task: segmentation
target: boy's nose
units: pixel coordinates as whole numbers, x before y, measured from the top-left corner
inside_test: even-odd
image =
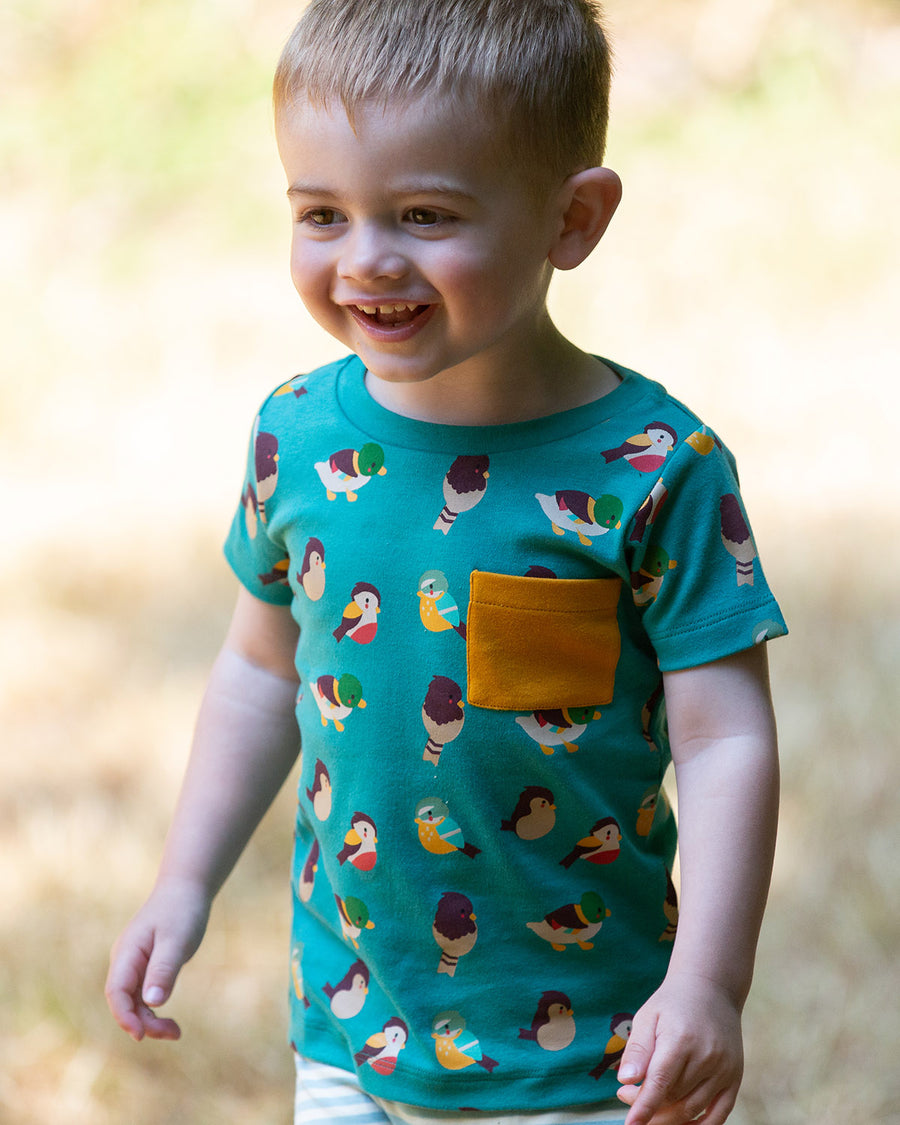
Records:
[[[372,281],[381,278],[399,279],[407,272],[407,263],[390,234],[374,225],[364,225],[348,233],[343,242],[338,268],[339,277],[347,280]]]

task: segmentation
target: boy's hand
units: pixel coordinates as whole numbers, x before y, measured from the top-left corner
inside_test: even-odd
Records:
[[[734,1106],[743,1070],[743,1052],[739,1010],[724,988],[700,976],[671,974],[638,1012],[617,1073],[622,1084],[617,1096],[631,1107],[625,1125],[681,1125],[699,1118],[706,1125],[722,1125]]]
[[[113,947],[106,984],[107,1003],[117,1023],[137,1042],[145,1037],[174,1040],[180,1037],[180,1028],[174,1020],[158,1017],[152,1009],[168,1000],[181,966],[196,952],[205,931],[210,909],[210,900],[198,883],[170,880],[159,883],[145,904],[123,932]]]

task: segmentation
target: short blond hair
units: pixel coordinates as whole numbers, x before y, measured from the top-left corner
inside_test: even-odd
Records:
[[[562,179],[576,171],[601,164],[605,148],[611,67],[610,48],[601,23],[599,0],[312,0],[286,43],[277,68],[273,89],[276,114],[301,99],[320,106],[341,102],[350,118],[363,102],[382,104],[436,93],[475,110],[530,179]]]

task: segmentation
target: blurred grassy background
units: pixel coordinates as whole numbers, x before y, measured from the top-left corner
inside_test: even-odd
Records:
[[[234,594],[218,549],[237,496],[252,411],[271,385],[336,353],[306,319],[287,278],[288,217],[267,107],[270,72],[298,5],[276,0],[8,0],[0,15],[0,249],[0,481],[9,506],[0,534],[0,997],[0,1120],[18,1125],[218,1125],[287,1122],[292,1077],[282,1031],[291,792],[282,795],[217,904],[206,943],[181,982],[172,1008],[187,1030],[181,1045],[130,1043],[109,1020],[101,994],[109,943],[148,889],[185,758],[196,704]],[[748,1069],[736,1125],[835,1125],[900,1122],[900,871],[898,847],[900,597],[891,567],[900,555],[899,472],[890,434],[899,414],[900,23],[897,0],[607,0],[619,56],[609,160],[626,182],[622,210],[591,264],[559,279],[552,300],[557,321],[580,342],[664,381],[722,432],[738,455],[758,543],[793,630],[771,650],[784,760],[784,804],[777,866],[754,992],[747,1010]]]

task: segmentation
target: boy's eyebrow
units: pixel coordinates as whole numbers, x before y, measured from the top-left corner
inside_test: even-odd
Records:
[[[320,197],[322,198],[334,196],[335,193],[328,189],[314,184],[299,181],[290,185],[287,190],[287,196],[299,195]]]
[[[474,202],[477,197],[450,182],[439,180],[417,180],[389,185],[391,193],[403,196],[427,195],[444,197],[464,201]],[[296,181],[287,188],[287,196],[302,196],[326,199],[336,198],[338,194],[331,189],[313,182]]]

